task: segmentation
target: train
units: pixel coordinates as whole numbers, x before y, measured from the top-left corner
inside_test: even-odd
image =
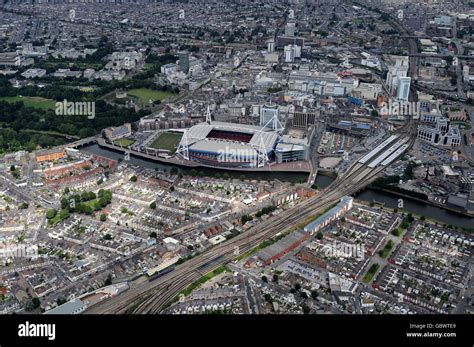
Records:
[[[153,281],[162,276],[173,271],[176,268],[174,267],[176,266],[172,265],[149,276],[148,280],[149,282]]]

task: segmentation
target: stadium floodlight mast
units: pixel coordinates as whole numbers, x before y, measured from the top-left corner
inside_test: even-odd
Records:
[[[210,125],[211,125],[212,120],[211,115],[210,108],[208,105],[206,113],[206,123]]]
[[[189,151],[188,134],[188,129],[186,129],[183,134],[182,139],[178,147],[178,151],[177,149],[178,154],[186,160],[189,160]]]
[[[188,129],[184,130],[184,131],[182,139],[179,144],[177,152],[180,156],[186,160],[189,160],[189,146]],[[206,123],[210,125],[211,125],[212,121],[211,112],[210,113],[210,108],[208,105],[206,112],[205,117],[206,115]]]
[[[261,131],[265,128],[270,128],[276,131],[280,131],[284,129],[284,128],[282,124],[279,120],[277,115],[275,113],[270,120],[264,125],[260,131]],[[271,126],[268,125],[272,124],[271,125]]]
[[[262,133],[259,134],[260,138],[260,143],[257,152],[257,167],[262,167],[269,162],[269,160],[263,140]]]
[[[277,115],[274,115],[257,133],[260,139],[260,143],[258,148],[257,151],[257,167],[262,167],[269,163],[269,160],[263,138],[264,129],[268,127],[269,129],[271,123],[271,128],[276,131],[280,131],[284,128],[282,124],[278,119]]]

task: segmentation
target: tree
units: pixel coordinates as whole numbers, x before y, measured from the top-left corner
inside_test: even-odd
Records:
[[[301,306],[304,314],[309,314],[310,312],[310,307],[305,304],[304,304]]]
[[[155,238],[156,240],[157,236],[157,233],[154,231],[150,233],[149,236],[151,238]]]
[[[273,277],[273,282],[278,283],[279,277],[277,274],[274,274]]]
[[[84,213],[88,215],[91,215],[93,212],[93,208],[91,206],[87,205],[85,205],[84,208]]]
[[[108,286],[112,284],[112,276],[110,273],[104,283],[104,286]]]
[[[264,274],[261,278],[263,282],[268,283],[268,280],[266,276]]]
[[[46,218],[48,219],[52,219],[57,215],[57,211],[54,209],[49,209],[46,214]]]
[[[40,307],[41,303],[39,299],[40,298],[34,297],[26,303],[25,308],[28,311],[32,311],[37,309]]]
[[[137,182],[137,177],[134,175],[130,177],[130,181],[133,182]]]
[[[301,284],[299,283],[295,283],[294,288],[297,292],[298,291],[301,289]]]
[[[108,202],[106,198],[102,197],[98,200],[99,205],[103,208],[107,206]]]
[[[101,214],[100,217],[100,221],[105,222],[107,218],[107,215],[105,214]]]
[[[59,214],[59,218],[62,220],[69,218],[70,214],[69,210],[67,209],[62,209]]]
[[[10,171],[13,172],[16,170],[15,165],[11,165],[10,167]]]
[[[312,290],[311,292],[311,296],[313,299],[317,299],[318,295],[318,292],[316,290]]]
[[[251,216],[247,215],[243,215],[242,217],[241,215],[241,223],[244,224],[247,222],[252,220],[253,218]]]
[[[156,209],[157,206],[155,201],[151,202],[153,203],[150,203],[149,207],[152,209]]]
[[[324,236],[322,232],[319,231],[316,235],[316,238],[319,240],[323,239],[323,235]]]

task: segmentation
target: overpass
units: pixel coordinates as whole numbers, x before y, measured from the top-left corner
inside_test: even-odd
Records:
[[[86,145],[97,142],[97,141],[100,137],[100,135],[96,135],[94,136],[93,136],[81,139],[70,143],[66,145],[65,146],[65,147],[70,148],[78,148],[83,146]]]

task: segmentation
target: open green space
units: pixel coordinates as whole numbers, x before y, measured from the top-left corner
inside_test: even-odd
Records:
[[[180,293],[185,294],[183,295],[188,296],[192,291],[219,274],[220,274],[227,270],[224,264],[213,271],[210,272],[205,275],[191,284]]]
[[[115,140],[114,143],[116,145],[126,148],[135,142],[135,140],[126,138],[120,138],[122,139]]]
[[[44,110],[54,109],[55,107],[56,101],[54,100],[40,97],[20,96],[3,96],[5,97],[0,97],[0,101],[4,101],[10,103],[15,103],[21,101],[23,102],[26,107],[32,107]]]
[[[392,249],[394,245],[394,242],[391,240],[389,240],[386,244],[383,249],[379,251],[379,256],[382,258],[386,258]]]
[[[459,128],[468,130],[471,129],[471,125],[469,123],[462,121],[451,121],[450,124],[454,125],[458,125],[459,127]]]
[[[375,263],[369,268],[369,269],[367,273],[366,273],[362,279],[364,283],[370,283],[370,282],[375,274],[378,270],[380,266],[379,264]]]
[[[173,95],[172,93],[144,88],[138,88],[136,89],[131,89],[127,91],[128,95],[134,96],[138,98],[140,102],[146,104],[151,100],[154,102],[160,100],[160,101],[166,98],[171,95]]]
[[[174,152],[178,146],[180,141],[181,141],[182,135],[181,133],[162,132],[158,137],[158,138],[153,141],[150,146],[151,148],[168,150],[172,152]]]

